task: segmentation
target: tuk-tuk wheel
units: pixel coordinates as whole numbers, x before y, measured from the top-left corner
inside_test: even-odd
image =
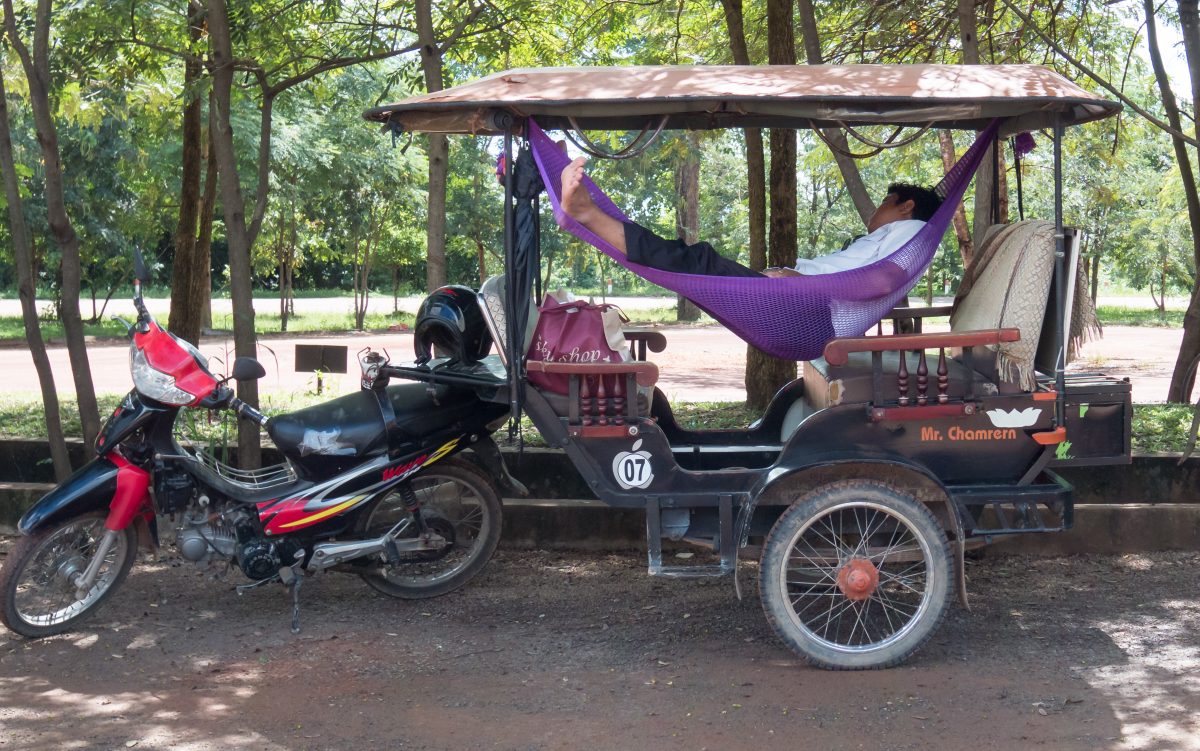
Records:
[[[765,540],[760,571],[760,596],[768,620],[785,643],[810,663],[823,668],[848,670],[885,668],[901,663],[929,638],[944,616],[950,592],[951,562],[948,539],[932,513],[913,497],[888,484],[874,481],[842,481],[818,487],[794,502],[780,517]]]

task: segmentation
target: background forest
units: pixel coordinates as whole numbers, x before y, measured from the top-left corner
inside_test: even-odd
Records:
[[[1163,308],[1167,295],[1191,295],[1171,399],[1186,400],[1192,390],[1187,368],[1200,349],[1200,311],[1195,294],[1200,219],[1193,160],[1199,153],[1192,105],[1200,48],[1196,1],[982,0],[795,0],[678,0],[582,3],[571,0],[407,0],[399,2],[277,0],[89,0],[85,2],[5,0],[0,69],[0,162],[5,182],[5,220],[0,225],[0,290],[21,290],[27,339],[42,378],[48,421],[58,412],[34,299],[53,299],[71,351],[84,435],[90,441],[99,424],[82,338],[85,319],[99,319],[110,296],[124,296],[135,247],[153,259],[163,296],[170,285],[172,330],[194,341],[205,327],[208,296],[232,296],[238,354],[254,354],[255,324],[250,294],[279,294],[280,328],[287,330],[290,297],[322,289],[355,294],[356,325],[363,328],[367,295],[418,293],[448,282],[473,285],[501,269],[500,193],[494,175],[497,144],[488,138],[391,137],[361,119],[364,109],[519,66],[774,63],[1039,63],[1126,105],[1124,115],[1071,130],[1066,141],[1066,220],[1088,232],[1085,253],[1094,293],[1100,281],[1146,292]],[[730,133],[672,133],[640,159],[592,165],[593,172],[631,216],[664,234],[703,238],[754,265],[777,264],[793,250],[768,247],[769,196],[786,197],[788,186],[767,179],[764,164],[795,148],[796,250],[803,257],[832,251],[862,228],[861,218],[891,179],[933,183],[974,134],[930,133],[912,146],[849,164],[811,134]],[[611,280],[616,294],[658,291],[562,233],[546,232],[546,283],[597,294]],[[1052,217],[1049,138],[1021,163],[1023,206],[1017,207],[1013,165],[1004,163],[1009,216]],[[951,294],[970,255],[974,200],[970,193],[964,211],[916,295]],[[778,364],[750,394],[769,393],[795,364]],[[242,384],[242,397],[253,402],[255,384]]]

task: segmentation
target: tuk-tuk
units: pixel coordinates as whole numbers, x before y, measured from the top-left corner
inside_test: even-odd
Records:
[[[365,112],[390,131],[503,136],[503,205],[505,274],[484,284],[478,299],[498,351],[479,363],[439,361],[417,368],[388,366],[395,376],[467,385],[529,417],[549,446],[563,449],[598,498],[611,506],[645,508],[649,574],[675,577],[735,575],[740,553],[759,549],[759,595],[768,620],[785,643],[815,666],[836,669],[882,668],[903,662],[937,629],[953,592],[967,606],[964,550],[1009,534],[1064,531],[1072,527],[1073,488],[1054,471],[1059,467],[1130,462],[1131,384],[1099,373],[1066,372],[1070,340],[1078,336],[1086,285],[1076,284],[1081,233],[1063,223],[1062,146],[1065,127],[1114,115],[1120,108],[1041,66],[667,66],[514,70]],[[687,430],[678,424],[647,355],[664,350],[667,340],[658,332],[629,332],[637,359],[620,363],[547,362],[526,357],[541,277],[539,201],[544,186],[557,210],[553,156],[532,141],[542,131],[562,131],[583,147],[597,147],[586,131],[637,131],[625,157],[664,130],[746,128],[841,129],[868,144],[862,128],[879,125],[984,133],[965,158],[975,167],[1027,134],[1044,130],[1053,144],[1054,221],[1024,220],[977,237],[969,289],[950,307],[889,308],[929,266],[924,258],[899,283],[860,298],[861,283],[832,301],[831,334],[802,365],[802,377],[780,389],[761,417],[744,430]],[[793,320],[741,318],[706,281],[682,280],[694,301],[745,338],[784,331]],[[680,566],[663,562],[663,539],[709,545],[717,563]],[[530,372],[568,376],[567,394],[553,394],[528,382]],[[950,332],[923,332],[921,318],[951,315]],[[879,318],[916,321],[910,333],[884,333]],[[789,295],[789,288],[764,278],[761,295]],[[957,206],[970,175],[947,198]]]

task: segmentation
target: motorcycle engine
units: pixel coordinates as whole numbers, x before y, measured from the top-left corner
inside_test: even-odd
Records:
[[[256,538],[238,547],[237,552],[237,561],[239,566],[248,578],[256,581],[269,578],[277,573],[280,567],[281,560],[274,542],[260,538]]]
[[[243,519],[237,517],[231,518],[224,515],[211,517],[202,509],[188,509],[182,518],[176,533],[176,545],[184,559],[195,562],[206,562],[214,558],[229,559],[235,555],[237,540],[235,525]]]
[[[202,507],[189,509],[184,515],[177,531],[176,544],[182,556],[189,561],[206,562],[215,558],[235,560],[238,566],[249,579],[257,581],[274,577],[285,563],[290,565],[295,559],[296,552],[303,548],[300,544],[286,537],[278,540],[269,539],[262,536],[249,513],[242,509],[211,515]]]
[[[237,548],[237,563],[245,575],[251,580],[258,581],[275,576],[285,561],[289,564],[294,561],[296,552],[300,549],[299,545],[290,539],[272,540],[254,536],[241,543]]]

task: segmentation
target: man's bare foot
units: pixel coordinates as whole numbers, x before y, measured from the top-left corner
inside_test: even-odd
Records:
[[[572,161],[561,173],[561,206],[566,213],[621,253],[627,253],[624,224],[597,207],[583,182],[585,157],[579,157]]]
[[[564,212],[586,226],[590,226],[596,219],[599,212],[583,182],[585,157],[578,157],[563,169],[561,176],[561,204]]]

